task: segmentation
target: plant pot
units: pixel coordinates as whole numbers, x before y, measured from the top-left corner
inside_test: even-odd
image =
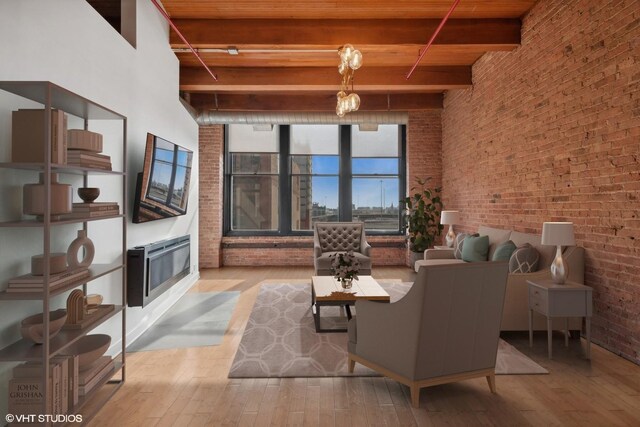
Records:
[[[424,252],[419,252],[409,251],[409,263],[411,268],[415,270],[415,265],[416,261],[423,260],[424,258]]]

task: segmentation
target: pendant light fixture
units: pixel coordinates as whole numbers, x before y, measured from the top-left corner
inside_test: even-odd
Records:
[[[340,57],[340,63],[338,67],[338,71],[342,76],[341,88],[337,95],[337,100],[336,113],[339,117],[343,117],[347,113],[357,111],[360,105],[360,98],[353,90],[354,71],[361,67],[363,58],[361,52],[357,50],[350,44],[346,44],[337,51]],[[350,85],[351,91],[348,90]]]

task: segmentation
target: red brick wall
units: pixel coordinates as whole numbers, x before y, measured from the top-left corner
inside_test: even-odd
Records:
[[[200,128],[200,262],[201,268],[215,268],[223,265],[313,265],[312,237],[288,237],[284,238],[272,237],[226,237],[222,239],[223,126],[206,126]],[[432,186],[441,185],[441,126],[440,111],[411,112],[407,129],[407,171],[408,189],[415,184],[415,177],[433,177]],[[373,265],[401,265],[407,263],[407,249],[395,247],[376,247],[377,242],[395,242],[404,241],[403,236],[368,236],[368,240],[373,244]],[[280,247],[255,249],[233,247],[221,248],[221,242],[225,244],[250,243],[269,243],[285,245],[289,242],[307,242],[309,248],[292,248]]]
[[[476,229],[479,224],[539,233],[544,221],[570,221],[574,223],[578,244],[586,248],[586,284],[594,288],[593,338],[604,346],[636,362],[640,362],[640,94],[640,1],[541,0],[523,20],[522,45],[515,52],[486,54],[473,67],[473,89],[447,93],[443,115],[443,185],[446,205],[461,210],[464,226],[457,229]]]
[[[224,156],[223,131],[223,125],[200,127],[199,132],[199,262],[200,268],[218,268],[221,264],[222,214],[223,188],[223,160]]]

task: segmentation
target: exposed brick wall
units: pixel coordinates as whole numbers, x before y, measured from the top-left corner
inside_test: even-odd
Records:
[[[313,265],[313,236],[272,237],[258,237],[223,237],[223,265],[234,266],[307,266]],[[367,240],[372,246],[372,265],[401,265],[404,260],[405,247],[381,247],[376,243],[404,243],[404,238],[400,236],[367,236]],[[246,244],[257,244],[272,245],[272,248],[224,247],[228,245]],[[285,247],[292,244],[304,247]]]
[[[223,160],[224,156],[223,131],[222,125],[200,127],[199,132],[199,260],[200,268],[218,268],[221,264],[222,214],[223,188]]]
[[[543,221],[570,221],[574,223],[578,244],[586,248],[586,284],[594,288],[593,336],[595,341],[640,364],[640,99],[640,1],[541,0],[523,20],[522,45],[515,52],[486,54],[473,67],[474,89],[447,93],[443,115],[443,183],[446,206],[461,210],[464,226],[456,228],[472,230],[481,224],[540,234]]]

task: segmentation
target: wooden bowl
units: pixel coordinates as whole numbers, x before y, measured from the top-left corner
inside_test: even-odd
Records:
[[[109,335],[101,334],[96,334],[83,337],[65,349],[64,353],[66,354],[79,355],[79,370],[82,370],[90,365],[99,358],[105,354],[111,342],[111,338]]]
[[[44,340],[44,317],[42,313],[25,318],[21,323],[21,333],[23,338],[31,340],[38,344],[42,344]],[[65,323],[67,316],[66,310],[62,309],[57,310],[49,313],[49,334],[50,338],[54,337],[61,329]]]
[[[96,200],[99,196],[100,194],[100,190],[99,188],[91,187],[86,187],[82,188],[78,188],[77,192],[80,198],[86,203],[91,203]]]

